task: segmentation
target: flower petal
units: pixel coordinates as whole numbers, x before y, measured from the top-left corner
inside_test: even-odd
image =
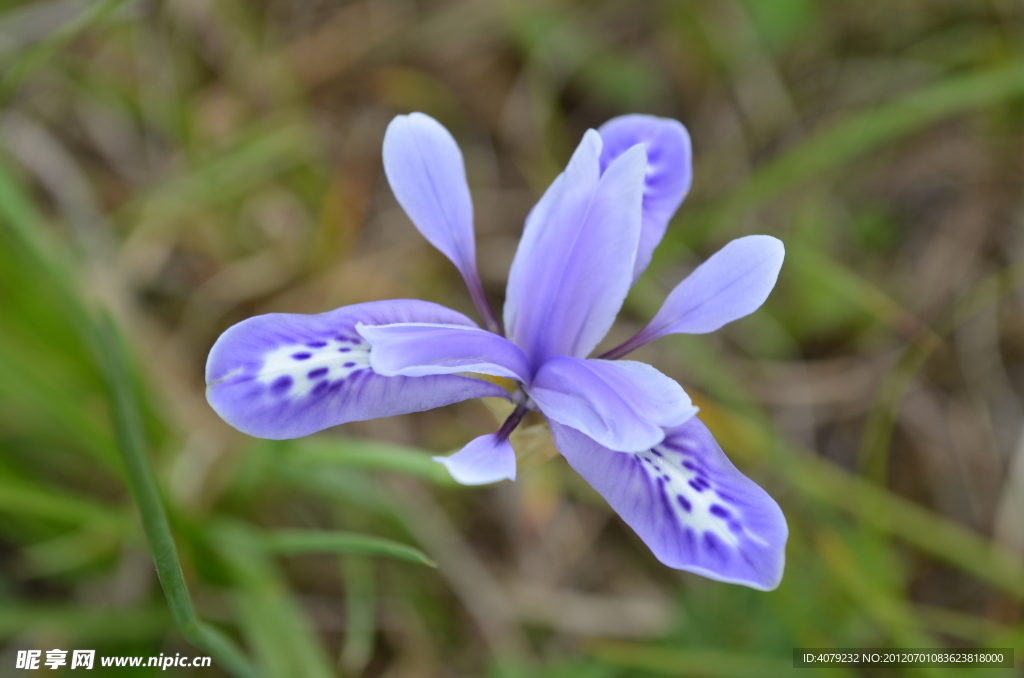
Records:
[[[269,314],[246,319],[225,331],[211,349],[206,368],[207,398],[214,410],[228,423],[248,435],[272,439],[295,438],[343,423],[425,410],[472,398],[491,396],[507,397],[505,390],[484,381],[457,376],[387,377],[376,374],[370,366],[370,347],[355,330],[357,322],[369,326],[415,321],[473,326],[467,317],[436,304],[411,299],[358,304],[315,315]]]
[[[419,376],[471,372],[514,379],[524,382],[529,382],[530,372],[526,357],[519,347],[501,336],[474,327],[423,323],[403,323],[371,327],[359,324],[355,328],[370,345],[370,365],[376,373],[386,376]]]
[[[550,421],[555,444],[571,466],[593,486],[664,564],[724,582],[740,584],[765,591],[777,588],[783,574],[788,527],[779,506],[767,493],[733,466],[702,422],[695,417],[669,432],[664,442],[644,452],[626,453],[611,451],[570,427]]]
[[[511,268],[505,310],[505,323],[510,339],[523,348],[535,369],[551,355],[587,356],[608,331],[628,292],[640,230],[642,190],[646,159],[642,145],[624,152],[601,176],[599,162],[602,141],[597,131],[588,130],[564,173],[557,178],[528,217],[521,242]]]
[[[500,436],[497,432],[476,438],[455,454],[447,457],[433,457],[434,461],[444,464],[455,481],[465,485],[479,485],[492,483],[507,479],[514,480],[516,476],[516,459],[514,451],[507,438]]]
[[[443,125],[423,113],[414,113],[398,116],[389,124],[383,141],[383,159],[385,172],[394,195],[421,234],[456,265],[473,293],[480,287],[475,258],[475,242],[473,228],[473,208],[462,155],[456,141]]]
[[[751,235],[733,240],[698,267],[671,292],[655,317],[641,333],[646,342],[671,333],[701,334],[714,331],[728,323],[752,313],[764,303],[775,284],[783,262],[785,252],[783,243],[776,238],[764,235]]]
[[[639,245],[633,271],[633,280],[638,279],[650,262],[654,251],[663,237],[669,222],[688,193],[692,182],[692,157],[690,137],[685,127],[676,120],[646,115],[635,114],[617,117],[605,123],[598,130],[604,143],[601,155],[602,172],[619,156],[634,145],[640,143],[644,144],[647,154],[647,166],[643,202],[643,219]]]
[[[676,426],[698,412],[684,391],[676,382],[649,365],[633,361],[586,360],[564,356],[556,356],[547,360],[538,372],[528,393],[547,417],[582,432],[610,449],[631,452],[648,449],[664,440],[663,427]]]

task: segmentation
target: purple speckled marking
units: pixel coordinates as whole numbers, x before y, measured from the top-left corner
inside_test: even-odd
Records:
[[[731,520],[728,524],[729,529],[734,533],[738,534],[743,532],[743,528],[741,524],[737,521]]]
[[[689,500],[683,495],[680,494],[676,496],[679,505],[687,512],[691,512],[692,506]]]
[[[731,515],[729,511],[723,507],[717,504],[711,504],[710,509],[710,513],[720,518],[727,519]]]
[[[705,469],[699,465],[691,461],[687,460],[682,463],[683,467],[697,474],[702,477],[706,477],[707,473]]]
[[[354,362],[345,362],[343,366],[347,368],[353,367],[357,364]]]
[[[291,376],[285,375],[276,379],[271,386],[271,392],[278,396],[282,396],[289,391],[292,385],[293,381]]]
[[[317,397],[322,395],[329,389],[330,382],[326,380],[318,382],[311,391],[311,395]]]
[[[708,551],[712,552],[720,557],[724,557],[726,554],[718,537],[712,531],[705,531],[703,534],[703,542]]]
[[[310,371],[306,376],[310,379],[317,379],[327,374],[330,369],[326,367],[322,367]]]
[[[662,459],[664,455],[655,449],[651,449],[650,452],[656,456]]]
[[[342,353],[346,353],[351,352],[352,349],[348,347],[343,347],[338,349],[338,352]]]
[[[688,485],[693,489],[698,492],[704,492],[705,487],[696,481],[700,479],[693,479],[688,481]]]
[[[306,360],[310,358],[312,354],[307,352],[299,352],[291,355],[292,358],[296,360]]]
[[[310,348],[322,348],[327,346],[327,342],[323,341],[314,341],[304,344]]]

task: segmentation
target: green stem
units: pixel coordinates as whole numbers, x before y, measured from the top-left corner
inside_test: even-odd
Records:
[[[258,674],[241,651],[222,633],[199,620],[186,584],[167,516],[155,477],[147,455],[143,429],[125,349],[115,326],[109,316],[105,315],[95,325],[95,346],[109,387],[113,421],[130,491],[139,511],[145,535],[150,546],[160,583],[167,599],[172,617],[178,629],[188,642],[207,652],[223,667],[237,677],[255,678]]]

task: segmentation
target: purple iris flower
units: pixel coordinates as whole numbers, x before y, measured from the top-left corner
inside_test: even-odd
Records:
[[[736,469],[695,414],[698,410],[676,382],[646,363],[619,359],[634,349],[669,333],[708,333],[759,308],[773,288],[783,261],[784,245],[772,236],[747,236],[730,242],[677,286],[648,326],[627,342],[595,358],[588,358],[609,330],[632,284],[644,270],[691,184],[690,140],[678,121],[641,115],[622,116],[586,133],[567,166],[530,213],[510,273],[502,324],[487,304],[476,268],[472,205],[461,152],[448,130],[427,115],[415,113],[393,119],[384,138],[384,168],[395,196],[422,235],[454,263],[465,280],[486,328],[455,311],[425,301],[397,300],[358,304],[315,315],[269,314],[248,319],[228,329],[211,349],[206,372],[209,403],[227,423],[252,436],[275,439],[294,438],[347,422],[425,410],[472,398],[495,396],[510,399],[516,408],[499,431],[476,438],[454,455],[439,459],[459,483],[480,484],[515,478],[516,458],[508,437],[528,411],[540,411],[548,421],[556,446],[571,466],[597,490],[664,564],[719,580],[770,591],[782,577],[787,526],[781,510],[766,492]],[[513,380],[511,391],[472,374]]]

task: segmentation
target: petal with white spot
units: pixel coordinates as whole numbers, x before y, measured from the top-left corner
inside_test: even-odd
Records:
[[[207,398],[214,410],[228,423],[246,434],[269,439],[297,438],[338,424],[426,410],[468,399],[488,396],[507,397],[505,390],[484,381],[454,375],[385,377],[375,373],[370,365],[369,344],[356,332],[356,324],[368,326],[408,322],[440,323],[475,327],[467,317],[436,304],[409,299],[358,304],[315,315],[289,314],[268,314],[246,319],[225,331],[211,349],[206,368]]]
[[[668,431],[664,442],[640,453],[613,452],[571,428],[549,420],[557,447],[570,465],[593,486],[664,564],[718,580],[764,590],[776,589],[782,577],[788,528],[780,507],[766,492],[734,467],[704,424],[695,417]]]

